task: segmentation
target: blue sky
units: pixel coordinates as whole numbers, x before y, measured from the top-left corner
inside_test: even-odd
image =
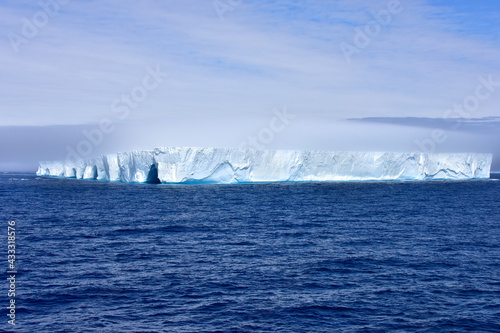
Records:
[[[499,161],[499,123],[500,87],[480,88],[485,97],[467,113],[447,112],[457,104],[473,101],[478,87],[485,80],[500,83],[500,4],[494,1],[363,1],[359,0],[315,1],[188,0],[184,1],[109,1],[45,0],[45,9],[36,1],[7,1],[0,4],[2,38],[0,42],[0,170],[34,170],[38,159],[65,159],[69,149],[77,149],[79,143],[89,139],[83,134],[93,132],[104,119],[112,122],[113,130],[103,134],[85,155],[92,155],[134,149],[149,149],[159,146],[203,146],[236,147],[269,127],[276,111],[286,109],[294,118],[262,145],[271,149],[370,150],[453,152],[460,151],[493,152]],[[113,103],[124,95],[140,92],[149,68],[164,73],[159,84],[128,109],[126,117],[116,109],[125,105]],[[443,117],[454,123],[463,116],[458,127],[445,127],[446,139],[433,143],[433,132],[442,128]],[[362,47],[355,45],[360,31],[365,34]],[[346,57],[345,45],[353,46],[357,51]],[[377,22],[373,13],[382,13],[384,24]]]

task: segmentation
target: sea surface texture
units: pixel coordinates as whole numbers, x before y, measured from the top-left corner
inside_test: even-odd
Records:
[[[16,220],[17,271],[16,290],[16,332],[439,332],[500,332],[500,180],[408,182],[383,182],[220,185],[187,185],[181,186],[115,183],[38,177],[26,174],[1,174],[0,179],[0,214],[3,231],[4,267],[7,272],[7,221]],[[7,323],[7,282],[4,277],[0,331],[14,331]]]

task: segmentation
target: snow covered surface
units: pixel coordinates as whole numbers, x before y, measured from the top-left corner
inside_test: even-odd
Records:
[[[361,152],[332,152],[310,151],[237,149],[209,148],[190,148],[171,147],[156,149],[152,151],[136,151],[105,155],[92,159],[74,161],[70,160],[62,161],[40,162],[37,175],[84,179],[91,179],[137,183],[205,183],[218,184],[272,182],[310,182],[391,180],[480,179],[489,178],[492,159],[492,154],[464,153],[447,153],[433,154],[421,153]]]

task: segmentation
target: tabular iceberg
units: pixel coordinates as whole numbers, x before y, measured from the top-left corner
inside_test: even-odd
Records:
[[[492,159],[492,154],[464,153],[445,153],[435,154],[421,153],[361,152],[331,152],[309,151],[237,149],[209,148],[191,148],[171,147],[169,148],[157,148],[152,151],[136,151],[104,155],[94,159],[40,162],[37,175],[84,179],[90,179],[139,183],[163,183],[167,184],[190,183],[232,184],[237,183],[281,182],[304,182],[392,180],[479,179],[489,178]]]

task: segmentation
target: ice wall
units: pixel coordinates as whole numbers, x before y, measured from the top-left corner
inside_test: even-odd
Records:
[[[332,152],[310,151],[236,149],[208,148],[189,148],[171,147],[169,148],[158,148],[152,151],[136,151],[105,155],[94,159],[71,161],[40,162],[37,175],[84,179],[91,179],[137,183],[216,183],[299,182],[389,180],[478,179],[489,178],[492,159],[492,154],[462,153],[450,153],[432,154],[422,153],[358,152]]]

